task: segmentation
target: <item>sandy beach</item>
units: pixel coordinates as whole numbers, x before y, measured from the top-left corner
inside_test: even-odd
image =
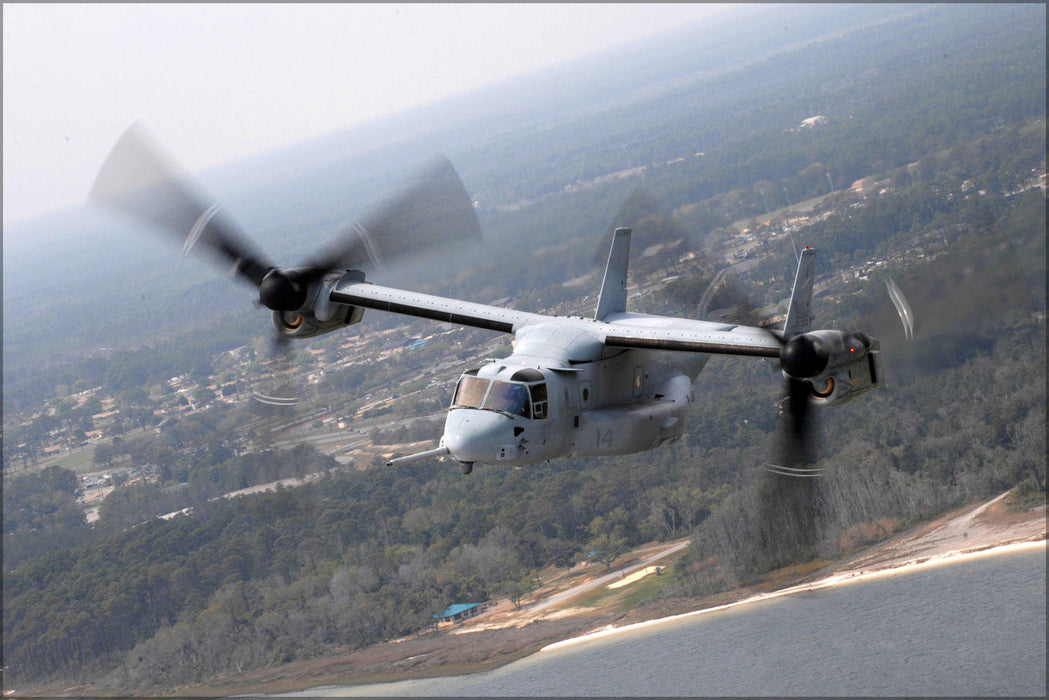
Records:
[[[919,567],[942,565],[966,559],[1046,546],[1047,523],[1045,506],[1025,512],[1014,512],[1007,503],[1010,491],[974,508],[963,509],[880,543],[867,550],[812,573],[801,582],[771,591],[747,595],[733,601],[683,613],[623,624],[611,624],[601,629],[546,645],[540,651],[552,650],[621,632],[688,618],[802,592],[842,585],[874,577],[902,574]],[[652,556],[616,576],[602,577],[599,582],[612,589],[628,585],[655,571],[659,557]],[[543,604],[502,621],[477,626],[489,629],[510,626],[523,620],[533,622],[541,618],[536,609],[550,609],[549,600]],[[683,549],[679,544],[665,549],[668,555]],[[560,602],[576,596],[577,592],[558,595]],[[574,612],[570,608],[561,614]],[[459,633],[471,631],[466,627]]]
[[[256,671],[188,691],[197,694],[303,693],[307,695],[351,695],[366,690],[362,685],[417,678],[468,674],[488,670],[544,650],[553,650],[633,629],[807,591],[841,585],[871,577],[900,575],[915,569],[1028,548],[1046,548],[1046,506],[1017,510],[1008,492],[979,505],[962,508],[839,561],[807,573],[771,590],[767,584],[699,599],[659,601],[625,613],[606,606],[587,604],[587,598],[602,590],[619,593],[657,574],[657,567],[670,564],[683,553],[688,540],[655,544],[637,551],[616,570],[607,573],[603,567],[585,575],[573,575],[570,582],[547,582],[535,601],[518,609],[506,601],[473,618],[426,635],[417,635],[330,657]]]
[[[1009,493],[1005,493],[971,510],[944,518],[878,545],[870,550],[842,561],[817,573],[815,579],[769,592],[756,594],[736,601],[686,613],[619,626],[612,626],[587,634],[547,645],[541,651],[552,650],[621,632],[697,616],[784,596],[861,581],[869,578],[904,574],[917,568],[948,564],[968,559],[1030,549],[1046,549],[1046,506],[1024,513],[1012,513],[1004,502]]]

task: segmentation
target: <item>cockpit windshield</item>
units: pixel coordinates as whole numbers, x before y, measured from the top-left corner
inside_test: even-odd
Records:
[[[475,408],[498,411],[531,419],[544,420],[547,416],[547,395],[545,382],[527,383],[509,382],[479,378],[468,373],[461,377],[452,404],[452,408]]]
[[[531,418],[530,402],[527,388],[521,384],[493,381],[492,385],[482,406],[485,409],[500,411],[522,416],[526,418]]]
[[[452,406],[480,408],[491,380],[483,379],[472,376],[464,375],[460,380]]]

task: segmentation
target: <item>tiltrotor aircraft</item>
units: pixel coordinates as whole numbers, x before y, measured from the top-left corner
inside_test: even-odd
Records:
[[[421,181],[367,221],[352,226],[341,242],[301,267],[282,270],[268,263],[220,213],[218,205],[207,205],[188,181],[177,175],[138,127],[131,127],[119,141],[100,172],[89,198],[155,224],[184,239],[184,251],[196,246],[213,252],[237,275],[259,288],[259,303],[272,310],[274,324],[281,339],[309,338],[361,322],[366,310],[373,309],[514,335],[513,354],[466,371],[459,379],[438,448],[393,460],[391,464],[444,456],[457,460],[465,474],[476,464],[526,465],[566,456],[622,455],[646,451],[679,439],[684,432],[693,398],[693,382],[713,354],[778,359],[788,385],[788,451],[774,470],[787,475],[808,475],[808,407],[840,404],[881,385],[883,377],[879,343],[862,332],[812,329],[815,250],[802,251],[783,330],[636,313],[627,310],[627,279],[631,229],[619,228],[614,234],[595,313],[592,318],[550,316],[429,295],[375,284],[365,279],[364,269],[379,269],[393,258],[424,255],[479,237],[479,225],[464,187],[448,161],[442,161]]]

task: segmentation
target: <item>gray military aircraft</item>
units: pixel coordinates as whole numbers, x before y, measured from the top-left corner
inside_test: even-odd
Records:
[[[380,271],[394,259],[423,256],[479,238],[479,226],[467,192],[451,165],[442,159],[426,176],[364,222],[354,224],[336,244],[301,267],[282,270],[270,264],[227,219],[164,159],[139,127],[131,127],[119,141],[97,177],[90,198],[171,232],[184,241],[184,252],[196,246],[215,254],[236,275],[259,288],[259,303],[272,310],[274,325],[281,340],[309,338],[359,323],[368,309],[513,334],[513,354],[466,371],[459,379],[437,448],[390,461],[391,465],[450,455],[468,475],[475,464],[526,465],[567,456],[621,455],[646,451],[678,440],[684,433],[693,399],[693,382],[713,354],[778,359],[788,387],[787,451],[770,469],[784,475],[810,476],[809,406],[841,404],[881,385],[883,376],[879,343],[862,332],[812,329],[815,250],[802,250],[783,330],[628,312],[627,281],[631,229],[619,227],[614,234],[595,313],[592,318],[553,316],[434,296],[371,283],[365,271]]]

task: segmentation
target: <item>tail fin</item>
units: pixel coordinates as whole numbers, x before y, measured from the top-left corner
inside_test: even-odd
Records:
[[[601,289],[595,317],[599,321],[604,320],[609,314],[625,312],[627,296],[627,278],[631,229],[627,228],[620,228],[615,230]]]
[[[813,288],[816,250],[805,247],[801,253],[799,264],[784,326],[784,337],[788,339],[796,335],[810,331],[814,320],[813,307]]]

